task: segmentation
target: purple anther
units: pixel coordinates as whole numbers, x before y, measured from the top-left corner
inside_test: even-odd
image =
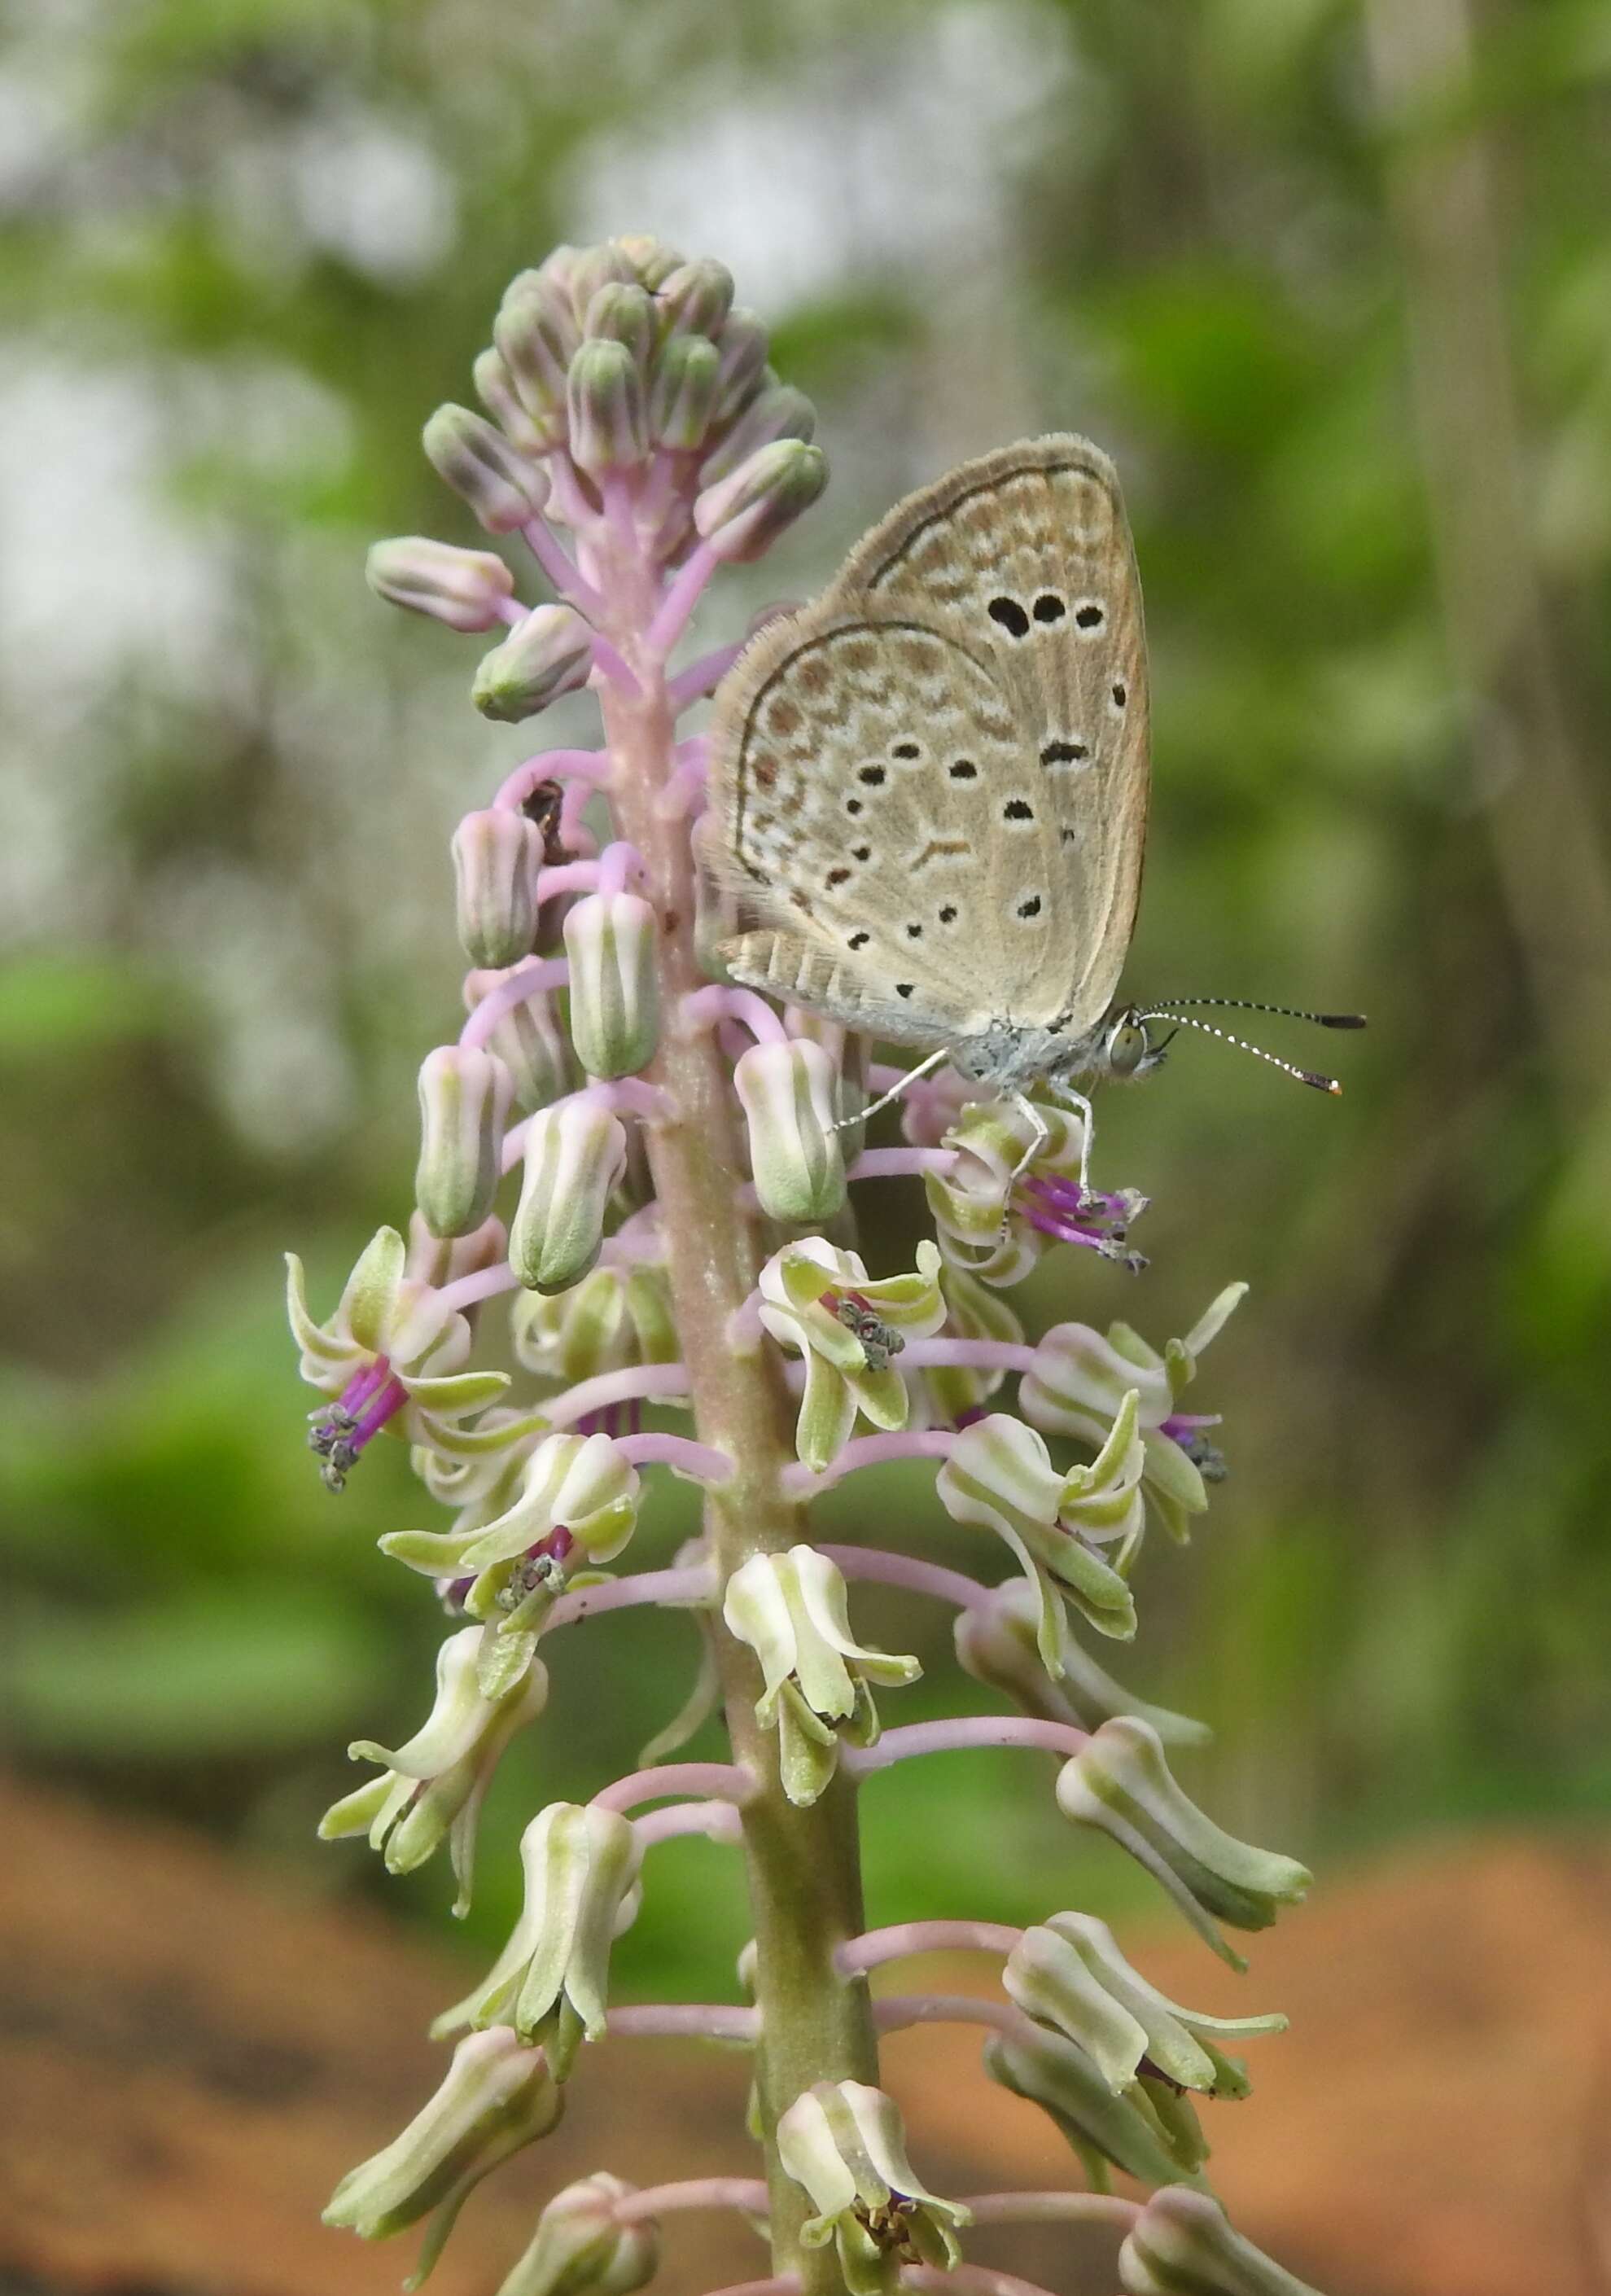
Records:
[[[1176,1414],[1160,1423],[1158,1431],[1175,1442],[1198,1468],[1206,1483],[1225,1480],[1229,1469],[1223,1455],[1201,1431],[1220,1423],[1221,1414]]]

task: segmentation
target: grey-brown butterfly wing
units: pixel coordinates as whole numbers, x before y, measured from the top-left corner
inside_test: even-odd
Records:
[[[1010,698],[989,668],[920,620],[870,619],[835,612],[835,591],[819,606],[763,631],[720,690],[710,736],[711,816],[701,845],[754,920],[753,929],[722,944],[719,953],[734,975],[872,1033],[912,1043],[961,1043],[1004,1019],[1060,1010],[1075,921],[1054,816]]]
[[[1055,828],[1060,891],[1056,928],[1067,961],[1060,980],[1022,980],[1007,1010],[1011,1019],[1082,1029],[1096,1021],[1110,1004],[1131,938],[1140,891],[1149,792],[1149,701],[1141,597],[1127,520],[1113,464],[1097,447],[1073,434],[1057,434],[1005,447],[960,467],[899,504],[854,548],[822,606],[892,623],[912,618],[984,666],[1010,701],[1026,763]],[[980,819],[980,838],[995,837],[995,824]]]

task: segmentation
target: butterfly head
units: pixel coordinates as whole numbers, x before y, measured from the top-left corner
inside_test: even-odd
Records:
[[[1157,1069],[1164,1062],[1168,1037],[1156,1043],[1149,1032],[1149,1022],[1157,1017],[1130,1004],[1110,1013],[1101,1025],[1088,1061],[1089,1072],[1100,1080],[1125,1081],[1138,1078]]]

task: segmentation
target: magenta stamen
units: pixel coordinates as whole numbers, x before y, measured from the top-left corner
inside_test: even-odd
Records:
[[[354,1454],[360,1453],[369,1442],[408,1401],[407,1390],[400,1381],[389,1378],[356,1423],[348,1439]]]
[[[355,1375],[339,1398],[335,1408],[354,1417],[391,1375],[389,1359],[380,1355]]]

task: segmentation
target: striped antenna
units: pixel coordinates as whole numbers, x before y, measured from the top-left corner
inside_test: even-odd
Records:
[[[1361,1029],[1367,1025],[1365,1015],[1344,1013],[1325,1013],[1239,998],[1217,996],[1195,996],[1155,1001],[1149,1017],[1158,1016],[1189,1006],[1212,1006],[1223,1009],[1236,1009],[1295,1018],[1331,1029]]]
[[[1246,1051],[1310,1086],[1339,1096],[1343,1087],[1337,1079],[1296,1065],[1221,1028],[1168,1007],[1153,1007],[1133,1016],[1141,1023],[1155,1019],[1169,1018],[1176,1027],[1184,1026]],[[1363,1025],[1350,1016],[1338,1021],[1321,1021],[1323,1025]],[[1301,1014],[1294,1016],[1321,1020],[1322,1016]],[[1231,1004],[1241,1000],[1199,1000]],[[1250,1009],[1274,1010],[1262,1006]]]

